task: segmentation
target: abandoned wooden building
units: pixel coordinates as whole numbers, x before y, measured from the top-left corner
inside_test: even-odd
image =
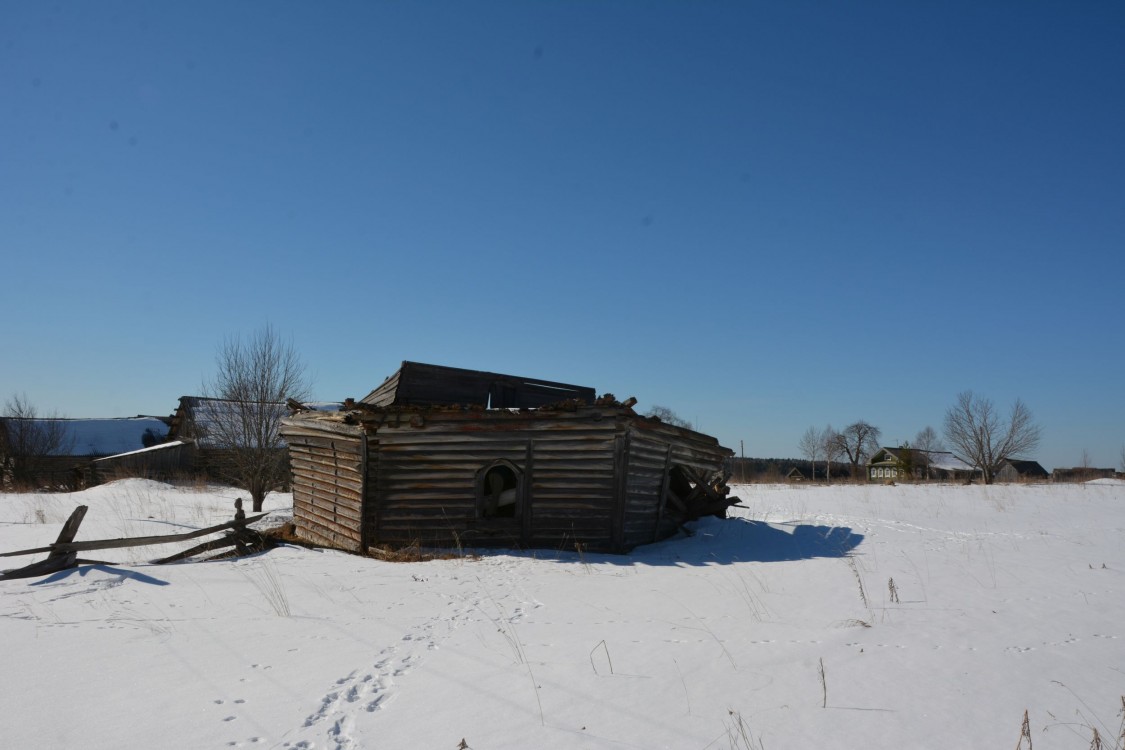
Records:
[[[185,462],[188,471],[217,480],[230,481],[234,453],[252,441],[255,426],[261,425],[266,446],[276,441],[277,427],[287,411],[284,403],[249,403],[202,396],[181,396],[171,419],[169,440],[183,441],[187,446]],[[281,460],[284,460],[284,444],[279,442],[275,448]]]
[[[685,522],[705,515],[722,515],[738,499],[729,497],[724,462],[733,454],[713,437],[636,414],[633,399],[620,403],[610,394],[597,399],[592,388],[492,373],[404,362],[400,370],[359,402],[349,400],[339,412],[298,411],[283,421],[281,431],[290,448],[296,534],[312,542],[359,551],[375,546],[501,546],[620,552],[670,536]]]
[[[1037,481],[1043,481],[1049,479],[1050,475],[1038,462],[1031,460],[1006,459],[1001,464],[995,475],[995,479],[1000,482]]]
[[[100,479],[91,468],[95,460],[155,445],[165,440],[169,427],[165,419],[144,415],[130,418],[0,418],[0,487],[9,484],[43,487],[66,487],[76,490]]]

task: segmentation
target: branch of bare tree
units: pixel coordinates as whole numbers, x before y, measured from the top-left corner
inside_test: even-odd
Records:
[[[38,411],[25,394],[14,396],[6,402],[3,418],[0,418],[0,479],[6,479],[18,486],[32,484],[45,457],[67,454],[73,446],[73,436],[67,429],[57,414],[40,417]]]
[[[254,512],[260,512],[265,496],[285,479],[288,465],[284,442],[279,433],[281,419],[287,414],[286,399],[307,400],[309,388],[304,365],[292,345],[284,342],[272,327],[267,325],[245,340],[239,337],[228,338],[219,349],[216,360],[217,370],[213,380],[203,386],[204,393],[213,400],[206,403],[201,416],[205,424],[199,425],[211,445],[222,450],[227,458],[221,469],[233,483],[250,493]]]
[[[944,428],[946,439],[959,456],[980,470],[987,485],[992,483],[996,473],[1004,461],[1029,455],[1038,447],[1042,429],[1034,423],[1030,409],[1017,397],[1006,420],[999,414],[990,399],[976,396],[970,390],[958,394],[956,404],[946,412]]]

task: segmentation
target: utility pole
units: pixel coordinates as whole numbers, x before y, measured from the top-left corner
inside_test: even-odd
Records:
[[[745,462],[744,441],[740,439],[740,453],[741,457],[740,466],[740,483],[745,485]]]

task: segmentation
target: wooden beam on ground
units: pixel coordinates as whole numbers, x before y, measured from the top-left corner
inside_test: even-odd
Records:
[[[71,552],[58,555],[53,555],[44,560],[21,568],[10,570],[0,574],[0,580],[8,580],[35,577],[46,575],[77,567],[77,552]]]

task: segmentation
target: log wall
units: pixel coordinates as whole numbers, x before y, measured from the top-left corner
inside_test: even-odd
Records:
[[[615,432],[614,420],[567,414],[536,415],[480,412],[475,417],[470,413],[442,413],[428,416],[423,424],[384,425],[369,439],[368,502],[374,508],[373,537],[381,543],[400,545],[413,543],[474,546],[526,546],[573,549],[576,541],[600,550],[610,547],[610,518],[614,496],[613,448]],[[482,518],[476,478],[483,469],[503,459],[520,470],[519,507],[516,518]]]
[[[330,430],[319,429],[311,425],[287,426],[285,430],[292,470],[292,488],[296,533],[303,538],[318,544],[356,551],[364,551],[367,541],[364,537],[364,436],[361,428],[338,424]]]
[[[621,552],[672,534],[682,520],[666,506],[669,470],[677,465],[707,472],[718,471],[729,452],[708,436],[642,419],[614,407],[590,407],[569,411],[462,410],[458,409],[361,411],[348,418],[318,415],[288,419],[282,432],[289,444],[293,471],[294,517],[298,533],[310,541],[351,550],[378,544],[452,547],[521,546],[549,549]],[[517,471],[517,509],[514,518],[485,518],[481,487],[483,471],[499,462]]]
[[[682,430],[657,422],[633,419],[628,422],[629,447],[622,543],[625,548],[656,541],[675,533],[681,521],[673,508],[668,507],[666,499],[669,472],[675,465],[712,473],[719,470],[730,452],[708,436],[690,431]]]

